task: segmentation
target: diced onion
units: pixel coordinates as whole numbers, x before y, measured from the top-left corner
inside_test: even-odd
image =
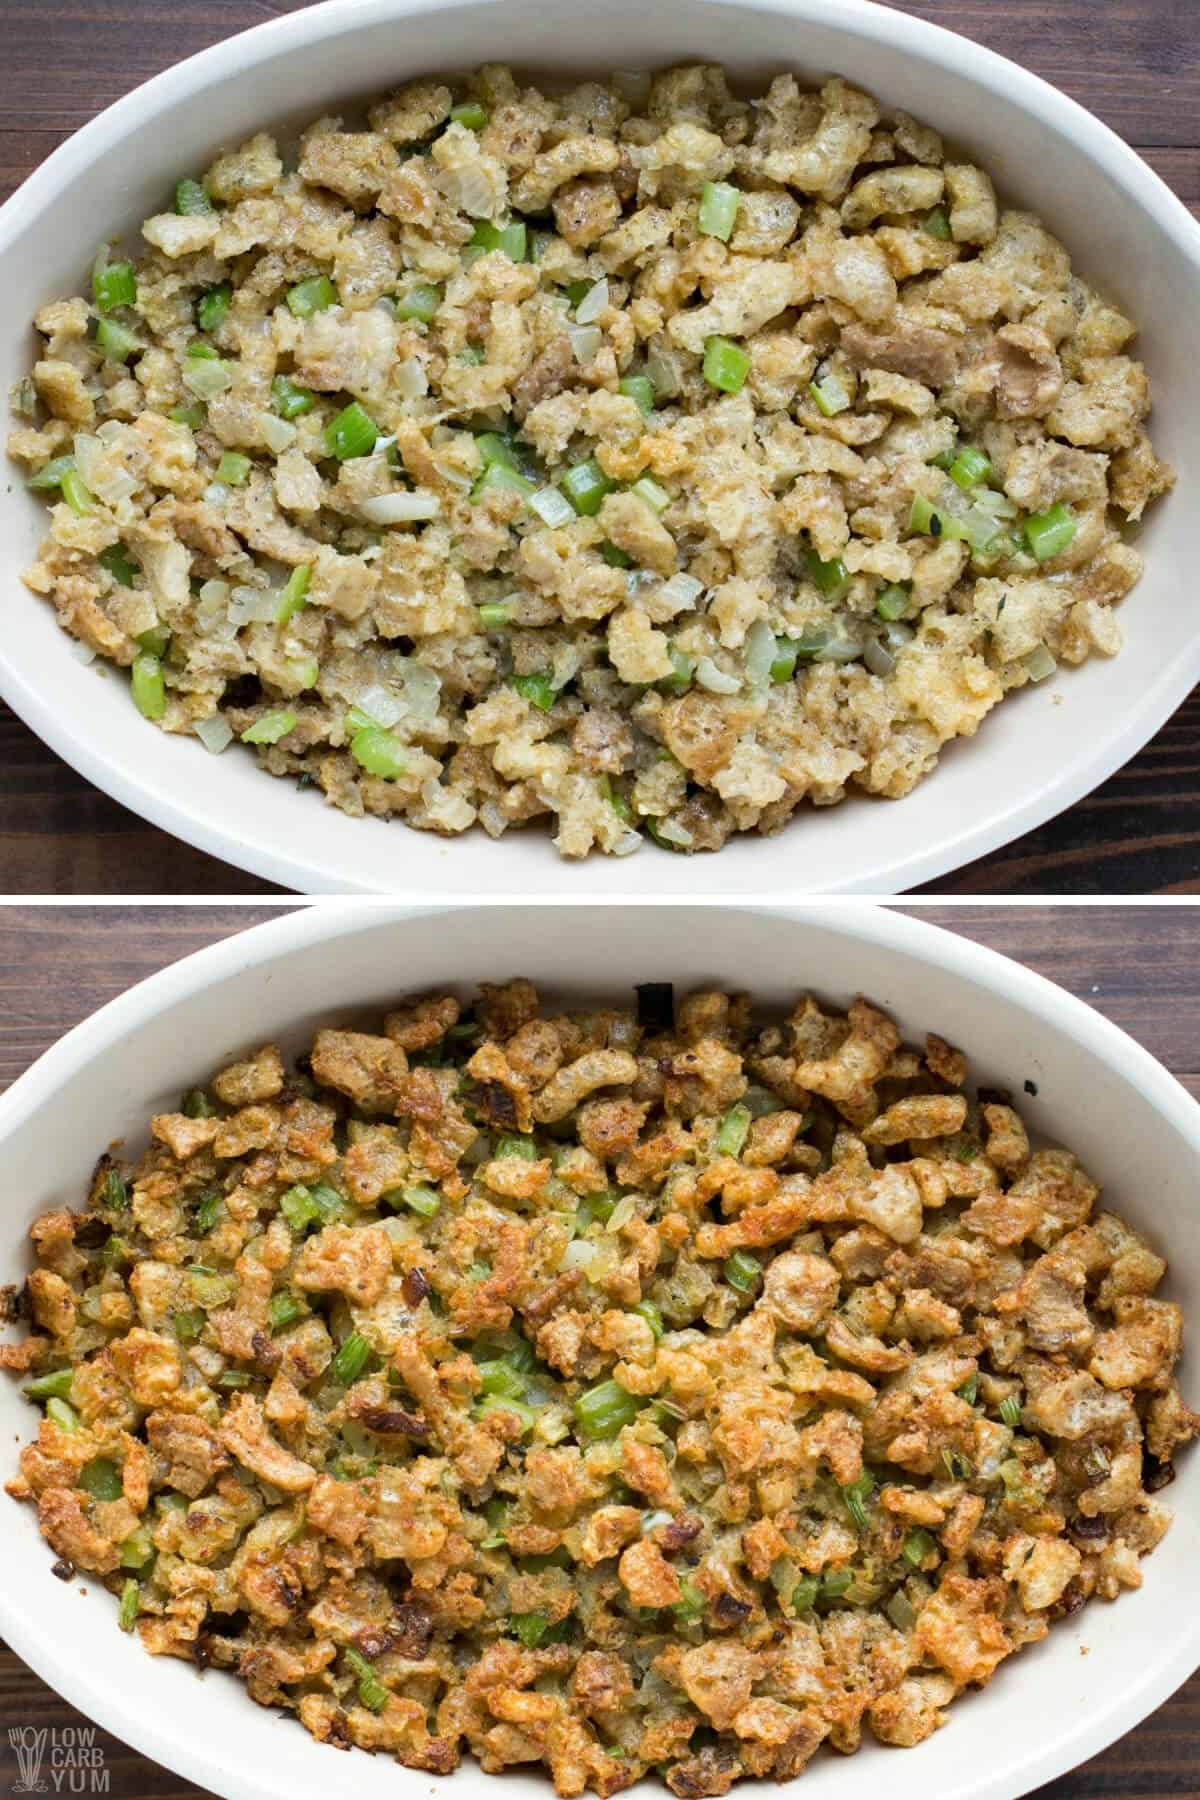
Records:
[[[816,654],[815,660],[820,661],[848,662],[856,660],[863,655],[863,644],[861,640],[849,636],[842,632],[836,632]]]
[[[198,721],[195,726],[195,733],[210,753],[219,755],[233,739],[234,734],[226,718],[219,713],[209,718]]]
[[[573,507],[559,488],[553,485],[548,485],[534,492],[528,502],[529,507],[548,527],[557,528],[571,523],[576,515]]]
[[[671,1523],[674,1515],[665,1509],[655,1509],[644,1512],[641,1522],[641,1528],[644,1535],[660,1527]]]
[[[681,382],[680,362],[675,353],[665,349],[661,350],[651,349],[647,356],[645,372],[653,384],[656,396],[660,400],[677,396],[680,390]]]
[[[696,578],[683,572],[677,572],[664,583],[659,594],[659,600],[679,610],[691,609],[702,592],[705,585]]]
[[[219,508],[229,499],[229,489],[224,484],[214,481],[206,486],[203,491],[202,497],[206,504]]]
[[[598,1246],[583,1239],[575,1239],[565,1247],[562,1257],[562,1265],[564,1269],[585,1271],[595,1262],[598,1252]]]
[[[212,399],[232,386],[233,376],[227,365],[219,360],[197,357],[185,357],[181,375],[182,384],[203,401]]]
[[[901,621],[890,621],[885,624],[880,635],[889,651],[895,655],[913,641],[915,634],[914,627]]]
[[[395,366],[393,372],[393,383],[402,397],[411,399],[420,397],[428,393],[428,383],[424,366],[420,359],[414,356],[400,361]]]
[[[576,307],[576,320],[579,325],[585,326],[594,322],[609,305],[609,285],[606,275],[596,282]]]
[[[698,685],[710,692],[726,695],[739,693],[741,685],[738,679],[721,671],[709,656],[701,656],[696,665],[695,678]]]
[[[275,590],[244,586],[232,588],[228,609],[228,617],[238,626],[250,623],[269,623],[275,621],[280,596]]]
[[[974,503],[955,523],[961,528],[954,535],[963,535],[974,551],[984,552],[1000,531],[993,513]]]
[[[637,1205],[637,1194],[630,1194],[623,1197],[616,1205],[606,1225],[606,1231],[611,1234],[618,1232],[623,1228],[636,1213]]]
[[[416,661],[410,660],[403,664],[404,701],[409,714],[418,723],[427,722],[436,716],[440,702],[441,680],[435,671]]]
[[[385,526],[397,523],[428,520],[437,516],[440,510],[440,500],[436,495],[425,490],[401,491],[365,499],[359,503],[359,510],[366,519],[374,524]]]
[[[643,848],[644,840],[641,833],[631,827],[625,830],[615,844],[610,847],[610,853],[618,857],[626,857]]]
[[[229,622],[227,611],[231,589],[228,583],[213,579],[206,581],[200,589],[196,599],[195,618],[197,629],[204,635],[213,634],[226,637],[232,636],[237,627]]]
[[[72,640],[69,652],[73,659],[85,666],[89,665],[96,659],[97,653],[93,647],[80,640]]]
[[[88,490],[105,505],[115,506],[135,492],[138,484],[136,480],[122,465],[113,448],[98,437],[80,433],[75,436],[73,446],[78,472]]]
[[[475,478],[471,473],[465,471],[459,466],[444,459],[435,459],[435,466],[440,477],[449,484],[464,491],[471,487]]]
[[[455,197],[458,207],[472,219],[488,218],[494,203],[493,184],[484,170],[474,163],[469,163],[452,170],[447,170],[444,177],[450,187],[456,190]]]
[[[867,641],[863,651],[863,660],[870,672],[882,678],[892,673],[895,665],[893,657],[878,637],[871,637]]]
[[[604,335],[598,326],[591,325],[575,326],[567,327],[567,335],[571,342],[573,352],[577,362],[583,366],[592,361],[604,342]]]
[[[1022,659],[1025,667],[1032,681],[1039,682],[1054,674],[1058,666],[1056,660],[1045,645],[1039,645]]]
[[[771,668],[777,653],[775,634],[765,620],[757,620],[747,633],[744,663],[748,680],[754,685],[764,685],[769,681]]]
[[[694,841],[692,834],[684,827],[668,818],[660,820],[657,826],[657,833],[659,837],[669,843],[686,848],[691,846]]]
[[[418,1239],[419,1235],[419,1227],[415,1218],[393,1215],[375,1221],[393,1243],[406,1244]],[[338,1393],[340,1398],[344,1391],[339,1388]]]
[[[396,723],[405,711],[404,703],[380,684],[372,684],[360,693],[358,703],[380,726],[387,728]]]
[[[298,434],[296,426],[272,413],[263,411],[258,419],[260,433],[268,448],[276,455],[280,455],[294,444]]]
[[[1012,519],[1018,517],[1018,507],[1004,493],[983,485],[973,490],[973,500],[976,507],[996,517]]]

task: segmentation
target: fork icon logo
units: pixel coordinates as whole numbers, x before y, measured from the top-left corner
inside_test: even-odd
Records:
[[[47,1792],[47,1785],[41,1774],[48,1733],[47,1728],[23,1727],[9,1727],[8,1738],[18,1761],[18,1778],[12,1789],[13,1794],[42,1793]]]

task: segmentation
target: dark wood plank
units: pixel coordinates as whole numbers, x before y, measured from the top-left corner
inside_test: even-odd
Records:
[[[1200,915],[1191,908],[996,907],[967,905],[902,908],[1018,959],[1074,992],[1137,1037],[1200,1097]],[[0,1039],[0,1090],[71,1025],[129,985],[179,957],[258,921],[264,912],[239,906],[112,908],[15,906],[0,909],[0,1013],[7,1025]],[[1198,1675],[1142,1725],[1088,1764],[1039,1790],[1038,1800],[1163,1800],[1200,1794],[1200,1680]],[[18,1775],[7,1729],[28,1724],[60,1731],[88,1723],[0,1645],[0,1784],[11,1788]],[[202,1791],[98,1732],[95,1740],[109,1775],[108,1793],[116,1800],[184,1800]]]
[[[905,0],[902,9],[952,28],[1026,65],[1091,108],[1137,148],[1200,217],[1200,35],[1196,0],[1003,0]],[[0,79],[0,199],[92,114],[154,73],[215,41],[305,4],[298,0],[6,0]],[[927,893],[1200,893],[1200,698],[1193,698],[1127,768],[1067,814],[969,867],[929,885]],[[0,702],[0,889],[15,894],[267,894],[280,890],[169,838],[101,794],[48,750]]]

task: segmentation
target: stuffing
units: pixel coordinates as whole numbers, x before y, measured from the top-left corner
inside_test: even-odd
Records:
[[[931,1033],[919,1050],[864,996],[839,1010],[806,993],[785,1016],[760,1016],[748,996],[643,985],[633,1006],[551,1011],[525,979],[485,986],[473,1002],[436,990],[398,999],[377,1022],[320,1024],[294,1068],[272,1042],[254,1044],[148,1123],[143,1154],[106,1152],[79,1213],[58,1206],[33,1223],[27,1339],[0,1347],[0,1367],[61,1382],[8,1490],[33,1504],[50,1554],[111,1590],[146,1649],[237,1671],[254,1699],[295,1715],[317,1738],[388,1751],[413,1770],[448,1772],[469,1750],[489,1773],[541,1762],[562,1795],[609,1794],[657,1769],[680,1800],[726,1791],[739,1776],[791,1780],[826,1741],[852,1752],[864,1724],[882,1744],[915,1746],[941,1726],[949,1703],[1087,1599],[1135,1589],[1170,1516],[1151,1492],[1200,1424],[1178,1390],[1182,1313],[1156,1296],[1167,1262],[1114,1212],[1071,1150],[1034,1146],[1016,1105],[973,1090],[966,1054]],[[589,753],[602,763],[621,734],[597,699]],[[144,1533],[155,1555],[129,1574]]]
[[[834,76],[814,91],[784,73],[752,102],[733,97],[720,69],[689,64],[655,75],[644,106],[619,78],[543,90],[496,64],[454,83],[417,79],[350,116],[311,121],[291,171],[266,130],[221,148],[181,210],[154,215],[127,263],[110,252],[112,298],[55,299],[37,312],[38,346],[8,451],[48,502],[46,538],[24,579],[72,637],[137,678],[151,724],[186,736],[231,732],[228,750],[353,816],[441,833],[542,831],[562,856],[704,853],[861,792],[899,800],[935,769],[940,754],[1054,657],[1061,668],[1120,651],[1115,609],[1142,571],[1109,510],[1136,522],[1175,480],[1146,434],[1151,397],[1129,319],[1072,273],[1067,252],[1031,214],[999,208],[988,171],[948,157],[938,133]],[[732,217],[709,230],[713,183],[725,184]],[[60,486],[66,456],[82,486]]]

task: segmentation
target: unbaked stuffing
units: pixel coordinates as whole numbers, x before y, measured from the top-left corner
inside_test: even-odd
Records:
[[[781,74],[758,99],[736,98],[715,66],[615,77],[550,96],[491,65],[459,84],[416,81],[355,121],[326,115],[304,131],[290,167],[264,131],[178,183],[172,208],[146,221],[137,262],[100,250],[91,291],[40,310],[41,358],[15,391],[10,451],[52,505],[50,533],[26,578],[84,650],[130,670],[133,702],[165,731],[198,735],[211,753],[245,742],[268,773],[318,787],[334,806],[450,835],[547,821],[562,855],[718,849],[734,831],[776,832],[804,801],[829,806],[854,789],[900,798],[1009,691],[1120,645],[1113,609],[1142,570],[1127,529],[1174,479],[1147,439],[1148,380],[1128,351],[1136,326],[1072,271],[1066,251],[1029,212],[1001,209],[986,171],[946,157],[938,133],[836,78],[814,92]]]
[[[815,92],[780,74],[757,99],[735,97],[720,67],[689,66],[546,94],[493,64],[462,82],[416,81],[353,118],[318,118],[288,159],[265,130],[179,182],[172,207],[146,221],[136,261],[103,245],[86,294],[39,311],[40,359],[15,391],[10,451],[51,505],[50,532],[25,579],[88,653],[130,670],[133,703],[164,731],[197,735],[211,753],[248,743],[266,772],[318,788],[334,806],[449,835],[544,822],[562,855],[717,850],[734,831],[777,832],[804,802],[827,807],[855,790],[902,797],[1010,691],[1121,645],[1114,608],[1142,571],[1129,528],[1174,479],[1147,439],[1148,382],[1128,348],[1136,326],[1072,270],[1066,251],[1029,212],[1003,209],[984,169],[948,157],[936,132],[835,77]]]
[[[970,1088],[964,1054],[932,1034],[918,1050],[866,999],[834,1011],[805,995],[788,1017],[764,1023],[745,995],[639,987],[636,1008],[548,1011],[527,979],[485,986],[469,1008],[448,991],[402,1001],[375,1030],[323,1027],[294,1069],[267,1043],[152,1120],[144,1155],[100,1158],[83,1211],[55,1208],[32,1225],[36,1266],[7,1306],[33,1330],[0,1354],[46,1414],[7,1492],[34,1505],[60,1577],[96,1576],[147,1650],[238,1674],[255,1702],[294,1713],[322,1744],[387,1752],[408,1768],[446,1774],[470,1751],[486,1772],[544,1763],[559,1795],[612,1794],[656,1770],[680,1800],[723,1794],[741,1777],[796,1777],[821,1746],[917,1745],[945,1722],[948,1705],[1089,1601],[1134,1588],[1170,1517],[1160,1497],[1177,1451],[1200,1427],[1176,1385],[1181,1309],[1154,1296],[1167,1265],[1145,1238],[1101,1204],[1097,1185],[1070,1149],[1037,1146],[1008,1094]]]

